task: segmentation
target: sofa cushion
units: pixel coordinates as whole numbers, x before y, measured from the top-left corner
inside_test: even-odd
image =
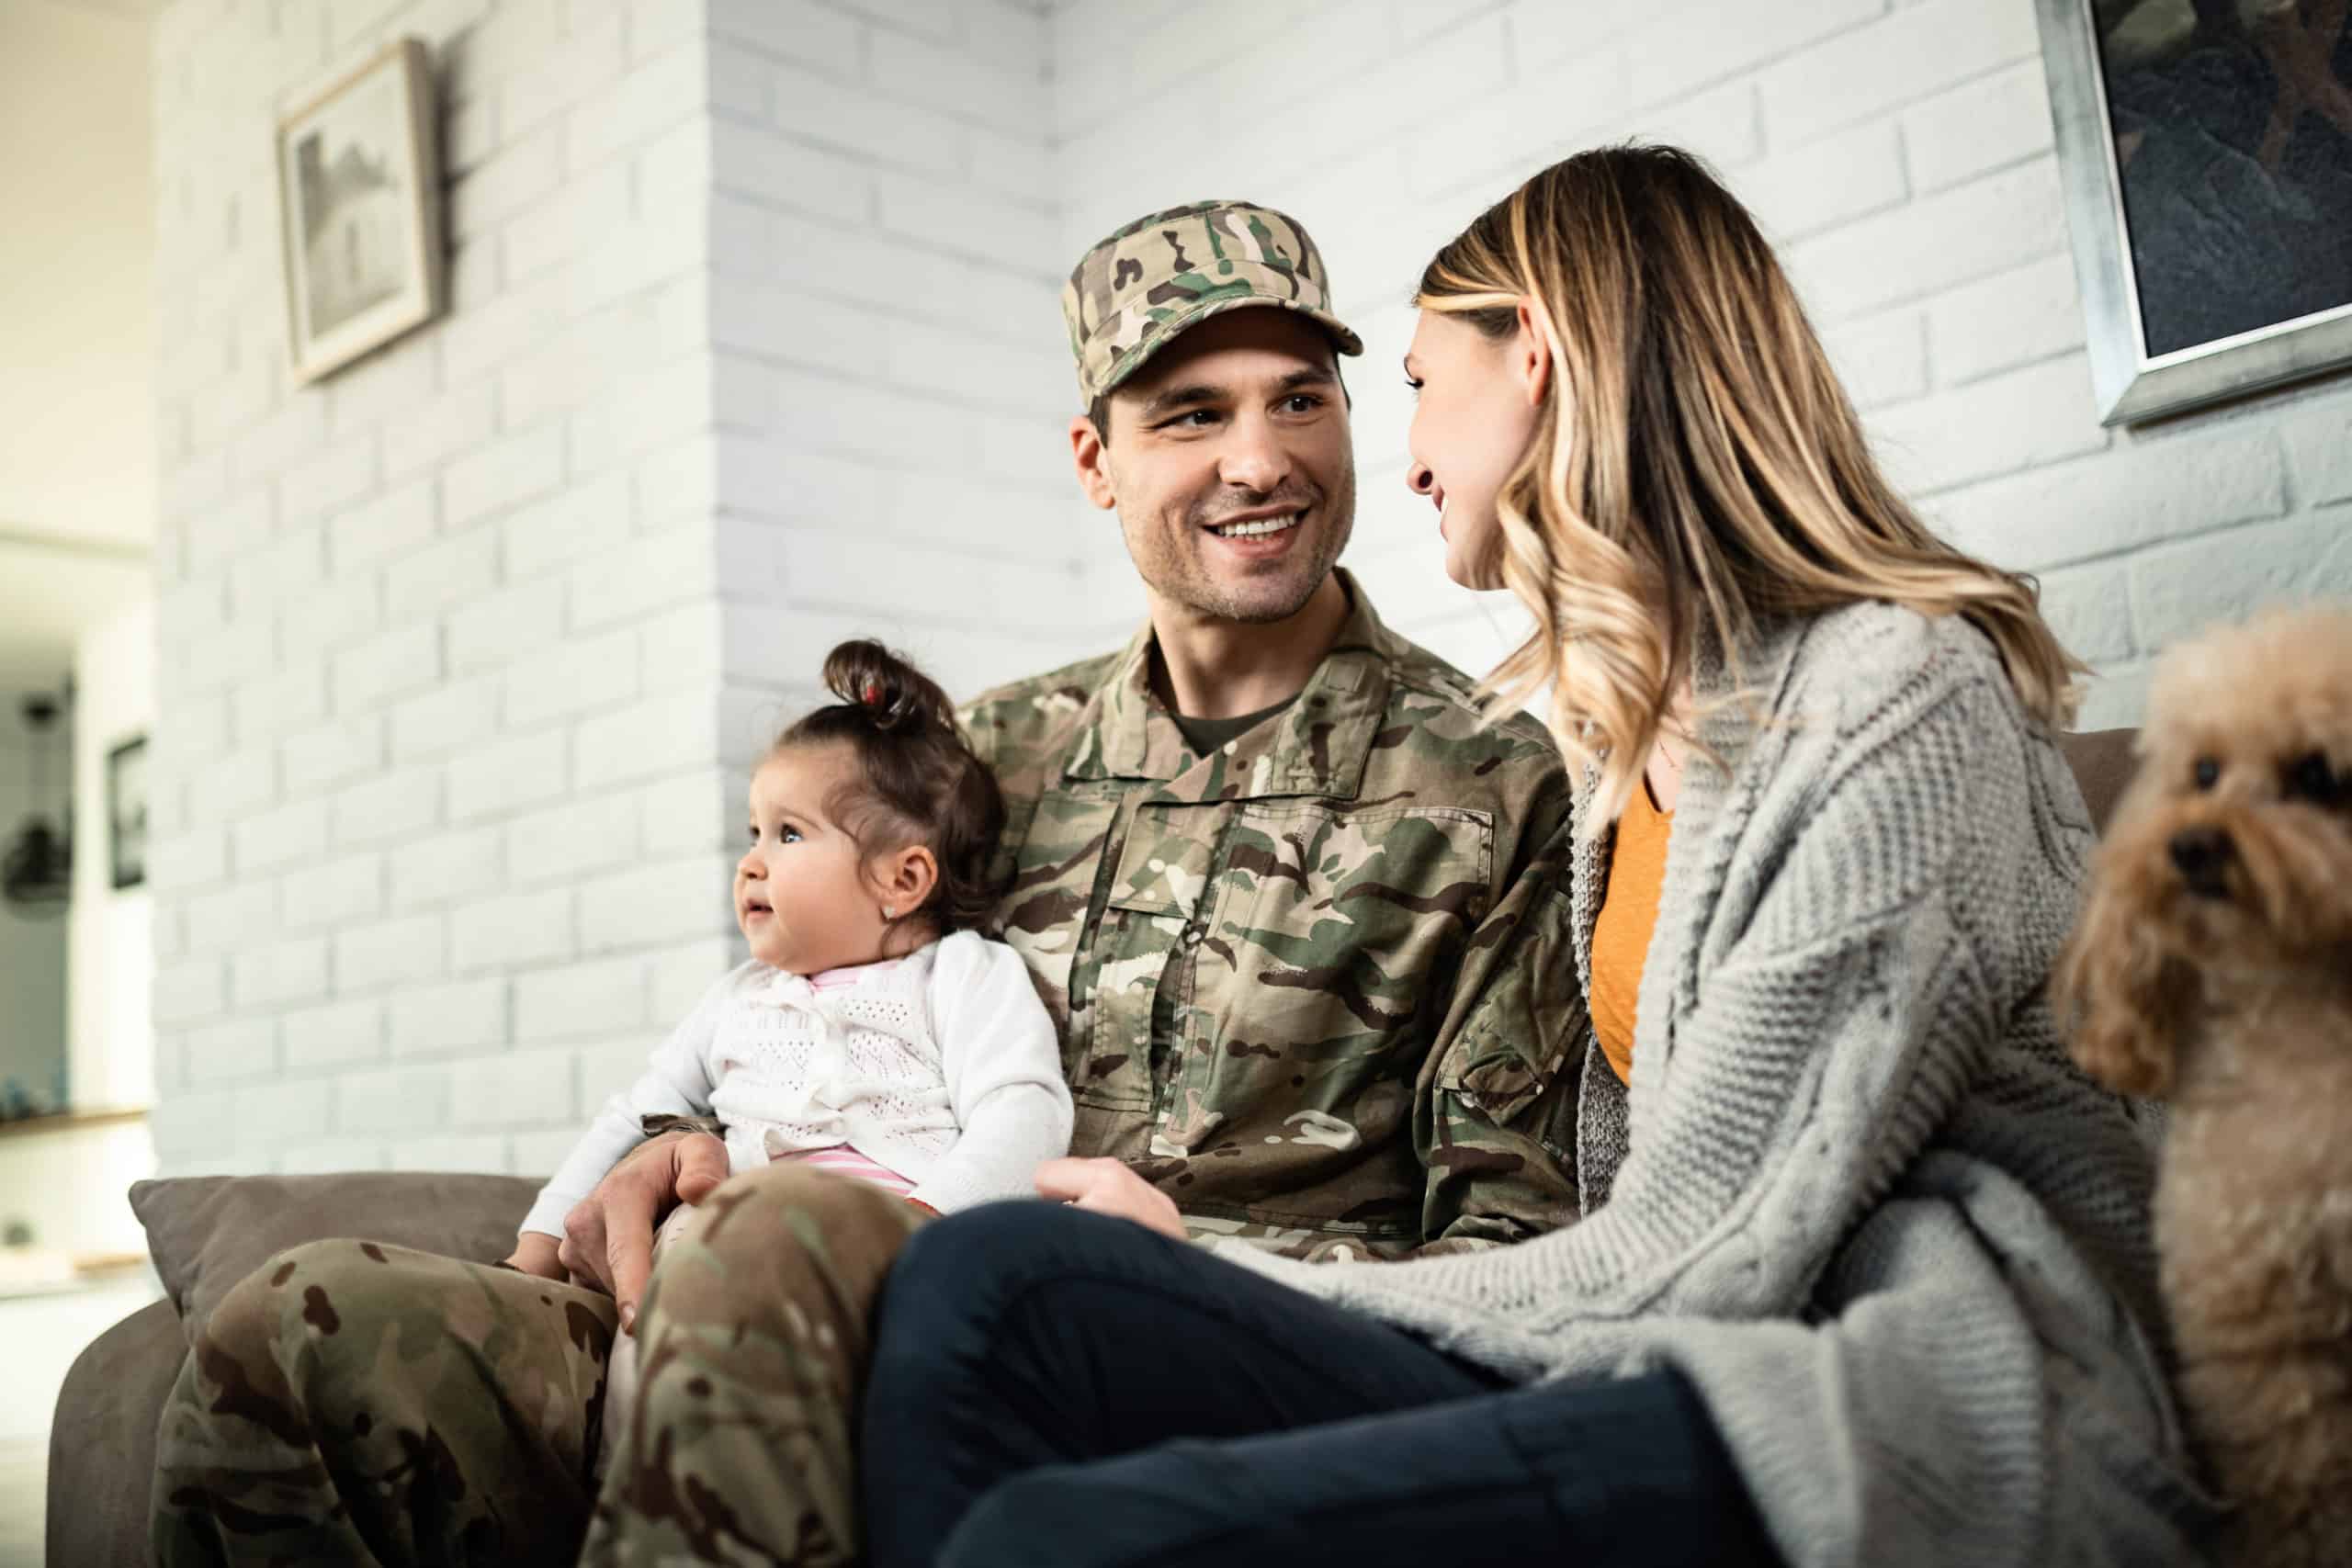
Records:
[[[486,1262],[505,1258],[540,1183],[503,1175],[356,1172],[336,1175],[216,1177],[141,1181],[130,1190],[131,1207],[145,1228],[153,1265],[191,1342],[214,1304],[236,1283],[276,1253],[305,1242],[333,1238],[366,1239]]]
[[[2061,749],[2074,773],[2090,812],[2094,826],[2103,834],[2120,796],[2136,769],[2136,729],[2122,728],[2063,735],[2060,739]]]

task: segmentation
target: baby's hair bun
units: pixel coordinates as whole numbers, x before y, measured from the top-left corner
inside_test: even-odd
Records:
[[[840,744],[852,749],[858,776],[829,795],[824,810],[865,851],[883,845],[926,844],[936,856],[939,882],[924,904],[892,919],[925,918],[942,933],[981,927],[995,908],[992,854],[1006,815],[999,785],[958,724],[954,706],[944,689],[907,660],[874,639],[843,641],[828,655],[823,667],[824,683],[836,701],[802,716],[776,739],[778,750],[806,744]]]
[[[909,661],[875,639],[858,638],[840,643],[827,657],[823,671],[826,688],[844,705],[856,709],[877,729],[889,730],[909,725],[938,724],[954,730],[954,711],[944,692]]]

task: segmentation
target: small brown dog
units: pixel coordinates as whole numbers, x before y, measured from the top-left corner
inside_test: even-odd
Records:
[[[2138,773],[2095,858],[2093,891],[2056,977],[2062,1008],[2077,1021],[2074,1055],[2086,1071],[2126,1094],[2169,1099],[2173,1111],[2156,1197],[2155,1225],[2188,1415],[2216,1480],[2235,1506],[2233,1562],[2273,1566],[2352,1562],[2352,610],[2283,612],[2178,649],[2159,663]]]

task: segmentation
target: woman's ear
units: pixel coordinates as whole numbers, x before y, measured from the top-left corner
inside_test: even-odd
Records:
[[[938,886],[939,867],[933,850],[920,844],[908,846],[880,857],[875,867],[875,876],[881,902],[902,917],[923,908]]]
[[[1518,332],[1512,346],[1513,367],[1521,374],[1530,407],[1539,407],[1546,396],[1554,368],[1554,346],[1557,340],[1543,301],[1532,296],[1522,296],[1517,302]]]

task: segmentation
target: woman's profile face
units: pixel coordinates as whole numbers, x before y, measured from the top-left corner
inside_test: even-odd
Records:
[[[1406,478],[1409,488],[1436,504],[1448,576],[1461,586],[1481,590],[1500,588],[1501,539],[1496,497],[1535,434],[1548,361],[1526,329],[1503,339],[1489,338],[1463,318],[1423,310],[1405,363],[1407,380],[1416,390],[1417,405],[1408,437],[1410,460]]]

